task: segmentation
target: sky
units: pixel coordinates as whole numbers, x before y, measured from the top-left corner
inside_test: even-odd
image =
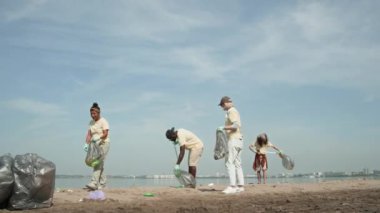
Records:
[[[10,152],[13,156],[28,153],[35,153],[55,163],[59,174],[91,174],[91,169],[85,165],[83,147],[90,117],[89,110],[93,102],[99,103],[103,116],[110,124],[111,147],[106,163],[106,174],[114,175],[171,174],[176,161],[173,145],[165,138],[165,130],[172,127],[188,129],[197,135],[206,146],[198,168],[198,174],[226,173],[223,160],[214,161],[215,130],[224,123],[224,111],[217,106],[222,96],[230,96],[241,115],[242,129],[244,135],[243,166],[244,174],[252,174],[253,153],[247,148],[261,132],[267,132],[270,141],[295,160],[294,174],[323,171],[358,171],[364,169],[379,170],[380,154],[380,70],[380,0],[307,1],[200,1],[143,0],[135,1],[119,0],[111,1],[95,0],[91,1],[3,0],[0,4],[0,136],[0,155]],[[268,154],[269,174],[287,173],[277,156]],[[180,166],[187,170],[187,156]]]

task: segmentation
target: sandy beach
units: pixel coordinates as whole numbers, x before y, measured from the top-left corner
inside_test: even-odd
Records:
[[[292,184],[272,184],[260,185],[254,184],[246,185],[245,191],[238,194],[225,195],[221,192],[225,186],[200,186],[195,189],[168,187],[138,187],[118,189],[109,188],[103,190],[106,195],[106,200],[102,201],[88,200],[89,192],[83,189],[65,189],[55,192],[54,199],[54,205],[50,208],[26,211],[30,212],[140,212],[380,212],[380,180],[371,180],[359,179],[355,180],[335,181],[316,183]],[[144,197],[145,192],[153,193],[155,197]],[[10,212],[7,210],[0,210],[0,212]]]

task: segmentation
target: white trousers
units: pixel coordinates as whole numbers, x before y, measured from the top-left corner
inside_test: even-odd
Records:
[[[244,177],[241,162],[241,156],[243,144],[243,141],[239,139],[232,139],[228,141],[228,150],[229,152],[225,159],[225,166],[226,166],[230,181],[230,185],[233,186],[240,185],[244,185]]]
[[[104,167],[105,159],[108,153],[110,146],[110,142],[106,142],[102,144],[101,143],[100,148],[103,149],[104,155],[104,159],[102,163],[95,167],[94,167],[92,176],[91,181],[92,184],[96,186],[105,186],[106,182],[106,176],[104,172]]]

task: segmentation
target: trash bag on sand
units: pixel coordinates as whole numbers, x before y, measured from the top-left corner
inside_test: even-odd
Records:
[[[13,187],[14,183],[14,178],[12,170],[13,163],[13,159],[11,155],[9,154],[5,154],[7,155],[0,156],[0,209],[3,208],[7,207],[8,202],[12,194]]]
[[[182,186],[187,187],[195,188],[196,186],[196,181],[192,174],[189,173],[183,170],[181,170],[177,173],[175,173],[175,175],[178,181],[179,181]]]
[[[9,208],[12,209],[22,210],[27,209],[33,209],[50,207],[52,205],[55,183],[55,174],[56,168],[54,163],[44,159],[36,154],[29,153],[24,155],[16,155],[14,159],[14,164],[13,168],[14,178],[15,182],[12,195],[9,202]]]
[[[91,142],[89,145],[87,153],[85,160],[86,165],[90,166],[91,167],[96,167],[102,164],[104,156],[103,150],[101,148],[97,143]]]
[[[214,150],[214,159],[217,160],[224,158],[228,153],[227,140],[226,134],[222,131],[217,130],[216,133],[216,142]]]

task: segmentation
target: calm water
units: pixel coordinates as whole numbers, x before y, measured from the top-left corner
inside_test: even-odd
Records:
[[[178,186],[179,184],[176,179],[143,179],[135,178],[137,179],[125,178],[108,178],[107,183],[107,188],[122,188],[147,186],[151,187],[168,186]],[[340,177],[318,178],[301,177],[291,178],[268,178],[266,183],[274,183],[278,184],[283,183],[312,183],[325,181],[340,180],[345,180],[370,179],[376,179],[380,180],[380,176],[368,176],[364,177]],[[57,188],[82,188],[89,182],[90,178],[85,177],[83,178],[56,178],[55,184]],[[228,185],[229,181],[228,178],[197,178],[197,185],[207,185],[211,183],[223,185]],[[257,184],[257,179],[252,177],[245,179],[246,184],[252,183]]]

